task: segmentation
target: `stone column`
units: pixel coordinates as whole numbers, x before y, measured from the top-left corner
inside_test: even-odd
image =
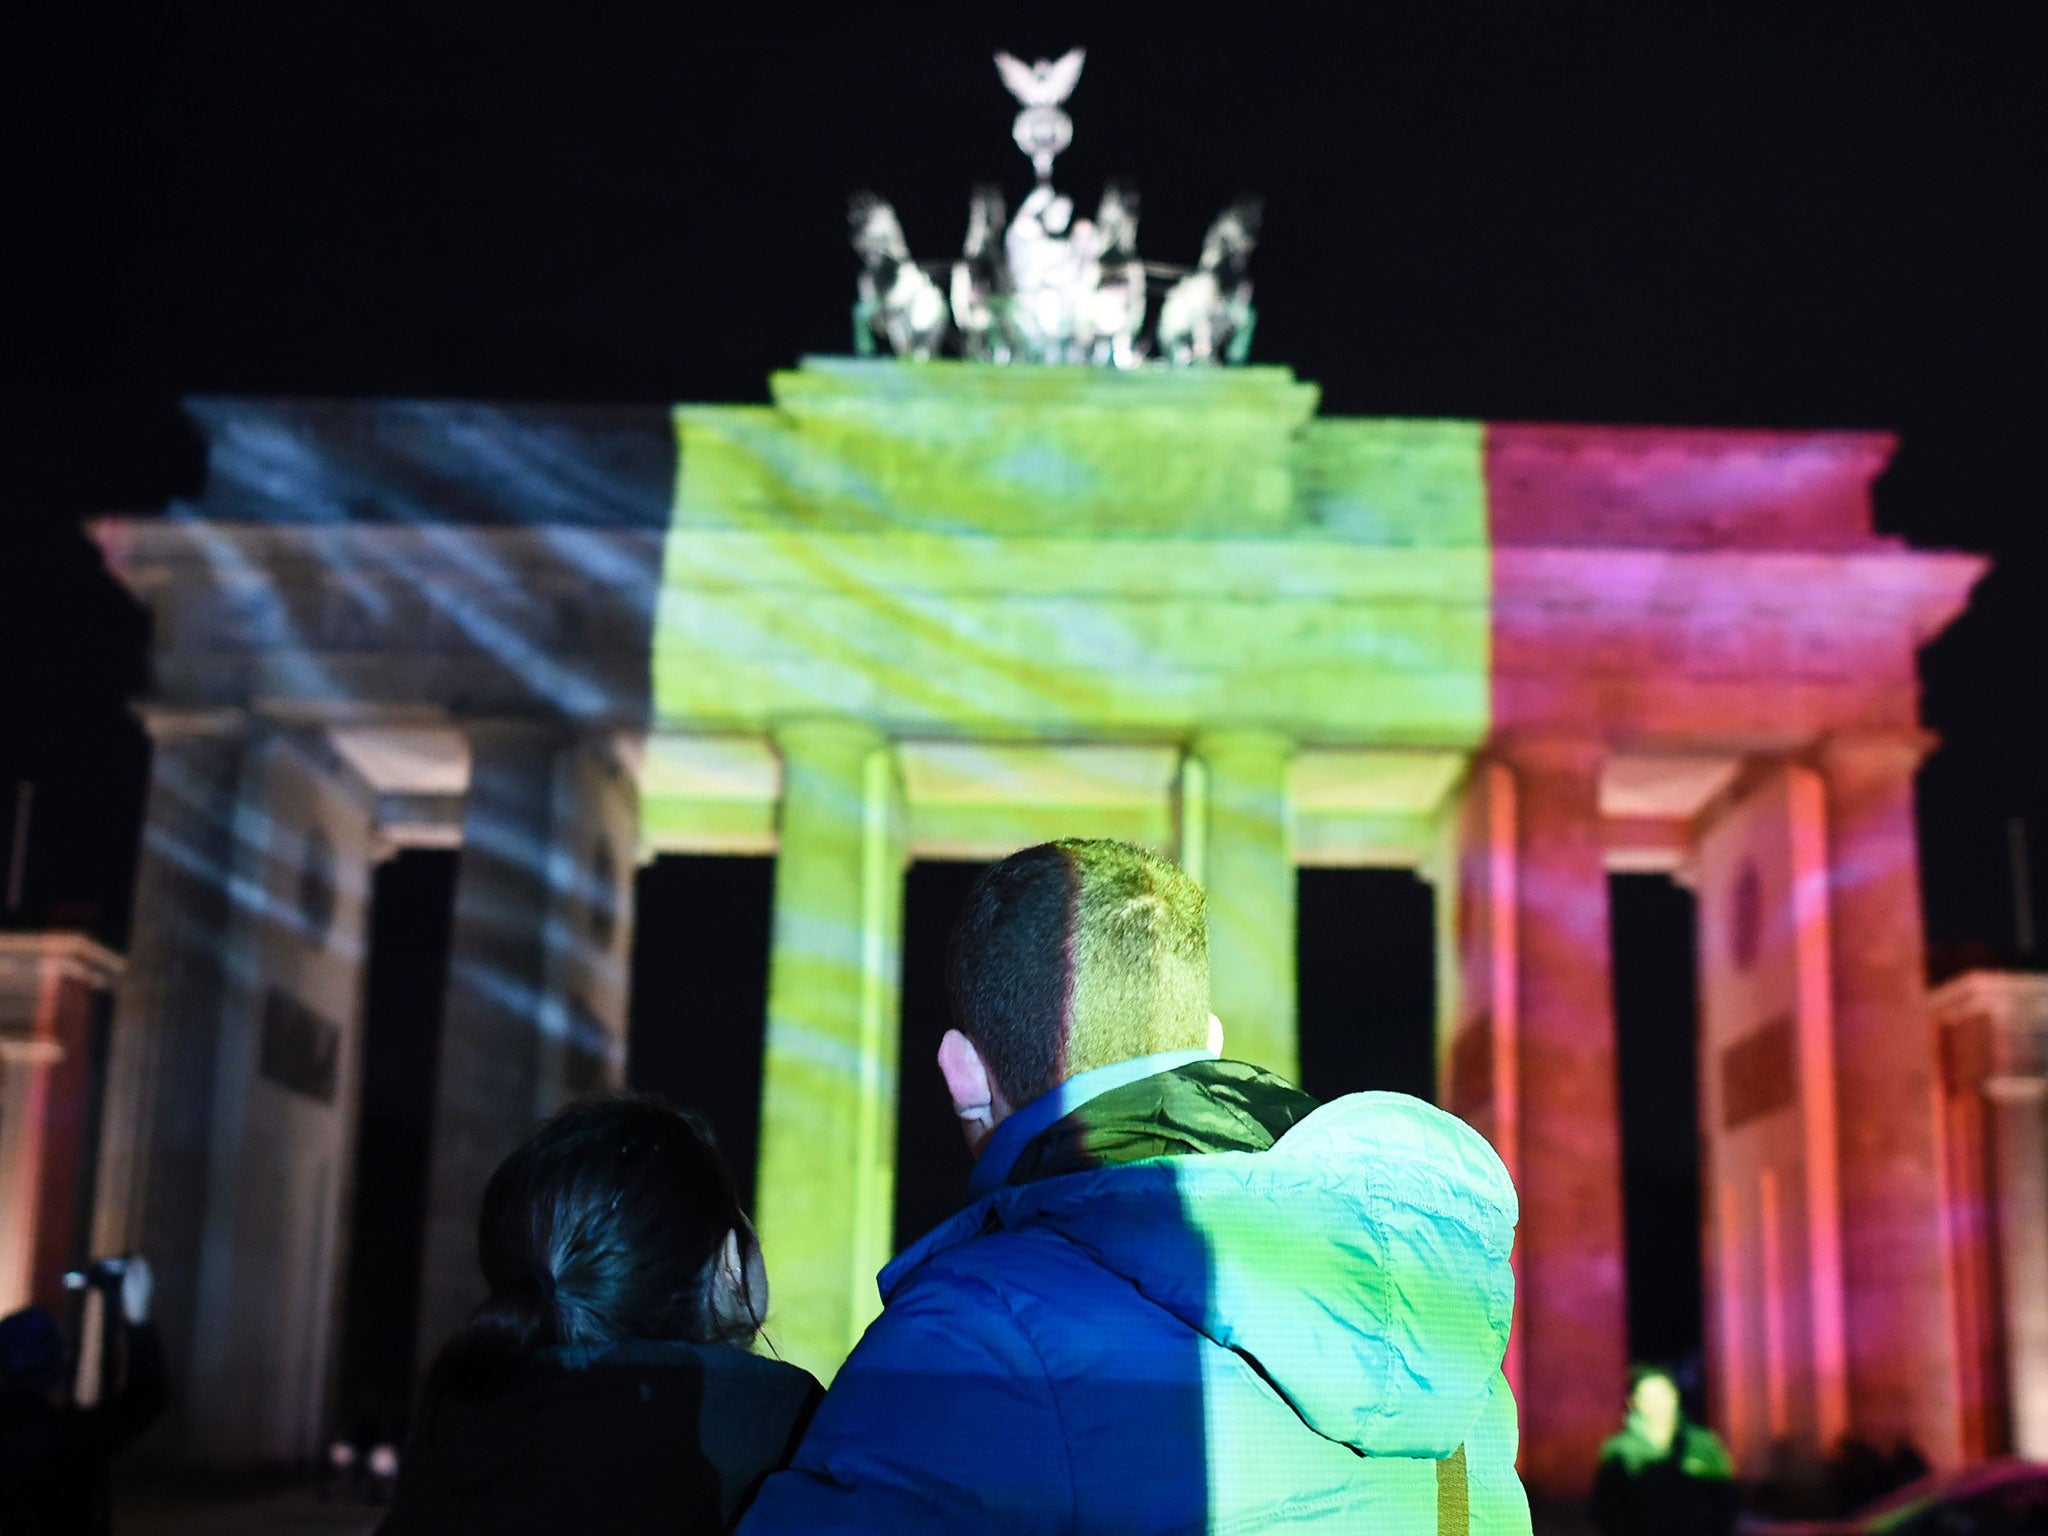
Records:
[[[1295,744],[1265,731],[1206,733],[1193,743],[1207,811],[1201,874],[1208,898],[1212,1007],[1225,1026],[1225,1055],[1266,1068],[1294,1082],[1299,1076],[1296,950],[1297,883],[1293,857],[1290,773]]]
[[[1831,736],[1816,756],[1826,786],[1828,861],[1844,1274],[1849,1431],[1882,1445],[1908,1438],[1937,1466],[1954,1464],[1960,1443],[1953,1303],[1943,1231],[1941,1150],[1936,1103],[1936,1056],[1926,1004],[1925,956],[1913,791],[1915,769],[1932,742],[1918,731]]]
[[[2048,1077],[2011,1075],[1991,1078],[1983,1085],[1992,1120],[1993,1184],[1995,1195],[2013,1453],[2035,1460],[2048,1459]]]
[[[121,972],[121,960],[91,939],[65,932],[0,933],[0,1315],[34,1303],[62,1316],[71,1307],[60,1277],[89,1247],[90,1189],[101,1103],[93,1061],[96,1017],[102,997]]]
[[[1519,935],[1515,782],[1511,768],[1495,757],[1475,759],[1466,781],[1446,807],[1434,875],[1437,955],[1437,1103],[1477,1128],[1492,1144],[1512,1177],[1519,1178]],[[1517,1383],[1511,1356],[1508,1379]]]
[[[92,1246],[98,1252],[144,1251],[152,1259],[157,1279],[156,1315],[172,1362],[193,1359],[201,1242],[208,1177],[217,1036],[224,997],[224,959],[241,916],[230,896],[238,806],[247,757],[243,716],[237,711],[181,712],[151,709],[143,717],[153,741],[148,797],[132,909],[128,967],[117,995]]]
[[[47,993],[53,1006],[46,1034],[58,1041],[66,1058],[49,1070],[41,1198],[43,1211],[33,1269],[35,1300],[59,1314],[72,1304],[63,1284],[63,1274],[89,1256],[99,1150],[104,1120],[106,1051],[110,1045],[112,990],[125,964],[117,955],[80,934],[52,935],[54,977]]]
[[[1518,1330],[1523,1383],[1523,1463],[1530,1487],[1551,1495],[1575,1494],[1588,1486],[1601,1442],[1614,1428],[1627,1362],[1621,1155],[1608,893],[1598,796],[1603,744],[1583,738],[1513,740],[1506,751],[1516,786],[1517,1084],[1520,1200]]]
[[[51,1079],[66,1055],[59,1041],[22,1032],[0,1032],[0,1316],[37,1302],[35,1261],[44,1223],[58,1213],[46,1211],[42,1200]]]
[[[781,1355],[829,1378],[880,1307],[874,1277],[889,1255],[892,1228],[905,848],[899,772],[891,745],[878,732],[851,720],[816,720],[787,724],[776,735],[783,773],[776,869],[757,1182],[757,1222],[772,1286],[771,1335]]]
[[[545,998],[556,780],[568,738],[558,723],[539,721],[500,721],[470,726],[470,779],[465,801],[434,1102],[419,1327],[421,1359],[426,1364],[484,1295],[475,1252],[481,1196],[494,1168],[533,1130],[545,1030],[550,1014]]]
[[[565,758],[557,779],[551,884],[555,899],[548,927],[547,990],[550,1022],[541,1063],[535,1115],[540,1118],[587,1094],[624,1085],[636,843],[639,828],[636,790],[605,741],[593,739]]]

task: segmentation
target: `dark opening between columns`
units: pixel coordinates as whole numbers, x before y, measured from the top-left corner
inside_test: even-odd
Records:
[[[921,861],[912,864],[908,877],[905,917],[894,1249],[899,1252],[964,1203],[971,1163],[936,1064],[939,1041],[951,1024],[944,986],[944,962],[947,945],[970,887],[988,866],[980,863]]]
[[[1395,1090],[1434,1102],[1435,927],[1432,889],[1410,872],[1396,869],[1310,868],[1298,870],[1298,969],[1300,1056],[1304,1089],[1323,1100],[1366,1089]],[[1229,1054],[1229,1020],[1225,1018],[1225,1055]]]
[[[362,1094],[356,1148],[335,1430],[346,1435],[401,1441],[413,1393],[432,1114],[457,862],[453,850],[404,850],[374,871],[362,1037]]]
[[[1695,1409],[1702,1384],[1703,1302],[1695,958],[1695,897],[1665,874],[1626,874],[1609,878],[1623,1168],[1629,1348],[1631,1357],[1675,1367]]]
[[[754,1207],[774,860],[764,856],[663,855],[641,869],[636,877],[627,1074],[629,1084],[703,1113],[711,1121],[750,1212]]]

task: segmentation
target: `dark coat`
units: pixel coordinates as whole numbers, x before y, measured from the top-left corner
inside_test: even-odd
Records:
[[[450,1393],[430,1408],[403,1461],[395,1506],[379,1536],[522,1536],[573,1532],[601,1536],[723,1532],[767,1473],[786,1462],[822,1391],[815,1380],[799,1368],[728,1346],[638,1342],[619,1345],[544,1349],[528,1362],[508,1388],[487,1398]]]
[[[1496,1155],[1470,1127],[1409,1097],[1363,1093],[1323,1105],[1250,1065],[1203,1060],[1108,1090],[1028,1141],[1004,1186],[930,1233],[882,1272],[885,1307],[840,1371],[790,1469],[770,1477],[746,1520],[743,1536],[971,1532],[978,1536],[1284,1531],[1420,1536],[1468,1528],[1476,1536],[1528,1536],[1529,1511],[1514,1469],[1516,1414],[1500,1371],[1511,1309],[1515,1194]]]
[[[114,1322],[102,1356],[105,1372],[99,1403],[91,1407],[57,1405],[38,1392],[0,1392],[0,1532],[7,1536],[94,1536],[108,1527],[111,1466],[117,1453],[148,1426],[165,1405],[168,1389],[164,1352],[156,1329],[147,1323],[128,1326]],[[114,1362],[125,1354],[125,1380],[115,1380]]]
[[[1670,1446],[1660,1452],[1633,1424],[1608,1440],[1603,1447],[1592,1502],[1593,1521],[1601,1536],[1726,1536],[1734,1529],[1740,1508],[1731,1459],[1717,1437],[1708,1429],[1682,1420]]]

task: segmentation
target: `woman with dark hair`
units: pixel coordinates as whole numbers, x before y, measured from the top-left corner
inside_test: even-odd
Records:
[[[385,1536],[594,1532],[715,1532],[727,1529],[766,1474],[786,1462],[822,1391],[807,1371],[748,1352],[767,1308],[767,1281],[755,1237],[707,1123],[650,1097],[623,1095],[584,1101],[553,1118],[499,1167],[486,1189],[479,1221],[479,1257],[489,1296],[431,1366]]]

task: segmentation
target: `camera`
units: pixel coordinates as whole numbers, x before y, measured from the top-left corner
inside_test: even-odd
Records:
[[[107,1288],[119,1287],[130,1261],[125,1257],[105,1257],[93,1261],[84,1269],[67,1271],[63,1276],[63,1284],[67,1290],[78,1291],[95,1285]]]

